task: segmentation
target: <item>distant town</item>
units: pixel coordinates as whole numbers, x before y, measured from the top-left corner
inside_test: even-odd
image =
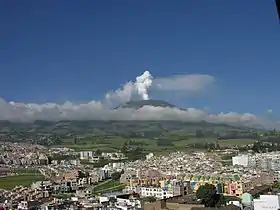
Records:
[[[278,198],[280,177],[280,151],[268,151],[275,146],[273,142],[260,143],[260,142],[240,147],[236,146],[229,148],[206,148],[202,151],[191,151],[187,146],[185,151],[169,152],[162,154],[150,152],[134,160],[127,156],[124,150],[125,145],[117,152],[103,152],[99,149],[78,151],[67,147],[47,147],[37,144],[5,142],[1,142],[0,153],[0,201],[2,208],[23,209],[165,209],[191,209],[197,207],[202,208],[207,204],[202,202],[199,193],[204,186],[214,186],[216,194],[220,194],[219,205],[224,208],[235,206],[241,209],[247,207],[258,209],[258,205],[268,202],[270,206],[271,200]]]

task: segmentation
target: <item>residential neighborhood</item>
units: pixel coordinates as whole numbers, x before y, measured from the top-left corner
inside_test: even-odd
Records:
[[[122,152],[109,153],[90,151],[77,152],[68,148],[53,148],[49,149],[41,146],[16,143],[5,143],[1,147],[1,158],[2,164],[0,169],[1,173],[0,186],[5,186],[0,192],[1,206],[8,208],[28,209],[32,205],[42,209],[53,209],[55,205],[68,205],[69,210],[82,207],[86,209],[95,208],[104,209],[108,208],[113,209],[125,208],[138,209],[149,209],[151,204],[151,197],[156,202],[160,200],[166,200],[176,198],[194,196],[202,185],[209,184],[215,186],[216,192],[227,198],[227,203],[231,202],[238,206],[244,205],[242,199],[247,194],[251,196],[263,193],[273,196],[269,190],[276,183],[280,182],[280,177],[278,160],[280,152],[253,154],[249,153],[236,155],[236,151],[232,149],[222,150],[214,152],[173,152],[165,155],[147,154],[143,160],[129,161]],[[110,161],[101,167],[93,166],[102,159]],[[223,157],[227,157],[232,164],[223,165]],[[190,202],[190,206],[200,202],[194,198]],[[254,203],[252,198],[251,206],[257,205],[258,201]],[[1,184],[1,179],[9,181]],[[16,180],[16,186],[12,185],[13,180]],[[60,160],[51,158],[59,156]],[[264,196],[258,199],[268,198]],[[16,155],[19,151],[21,155]],[[125,200],[125,195],[129,195]]]

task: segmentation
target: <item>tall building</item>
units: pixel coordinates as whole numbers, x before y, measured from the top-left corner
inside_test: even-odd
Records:
[[[234,165],[238,165],[246,167],[255,168],[272,170],[276,171],[280,171],[280,154],[278,153],[258,153],[254,155],[241,155],[233,157],[232,158],[232,164]]]
[[[93,151],[81,151],[80,154],[80,159],[83,160],[87,160],[93,157]]]
[[[240,165],[246,167],[248,167],[249,160],[249,156],[247,155],[240,155],[232,157],[232,164],[235,165]]]
[[[278,210],[280,208],[280,204],[279,202],[280,198],[279,195],[260,195],[260,198],[258,199],[254,199],[253,202],[254,206],[254,210],[261,210],[265,209]]]

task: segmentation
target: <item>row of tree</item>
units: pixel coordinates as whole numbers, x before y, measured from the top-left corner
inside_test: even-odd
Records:
[[[225,133],[221,134],[218,132],[213,131],[209,130],[205,130],[197,129],[195,135],[197,138],[214,137],[215,137],[222,140],[231,139],[245,139],[243,138],[250,139],[254,139],[258,140],[259,139],[259,135],[257,132],[247,131],[229,131]]]
[[[137,146],[138,147],[134,147],[127,142],[125,142],[120,149],[121,152],[127,157],[129,161],[133,161],[145,158],[145,157],[147,153],[142,149],[144,148]]]
[[[255,152],[265,152],[280,151],[280,143],[278,142],[266,142],[266,141],[264,142],[258,141],[253,144],[252,148],[248,148],[254,151]]]
[[[219,144],[217,143],[209,142],[206,142],[202,143],[195,143],[187,145],[186,146],[190,148],[202,149],[213,150],[219,150],[221,148]]]

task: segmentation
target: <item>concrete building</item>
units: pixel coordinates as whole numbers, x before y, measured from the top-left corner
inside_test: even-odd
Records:
[[[250,156],[249,157],[248,166],[252,168],[268,169],[269,170],[279,171],[280,169],[280,154],[272,152],[273,153],[260,153]]]
[[[249,160],[249,156],[247,155],[240,155],[232,157],[232,162],[233,166],[236,165],[240,165],[246,167],[248,167]]]
[[[88,160],[92,158],[93,156],[93,151],[81,151],[80,154],[80,159],[83,160]]]
[[[279,195],[260,195],[260,198],[258,199],[254,199],[253,202],[254,206],[254,210],[266,210],[264,209],[278,210],[280,208],[279,201],[280,198]]]
[[[174,183],[168,186],[169,187],[163,186],[159,187],[151,186],[126,186],[125,190],[124,188],[124,193],[137,193],[141,195],[143,197],[150,197],[150,196],[154,197],[158,199],[163,199],[175,196],[177,196],[186,194],[185,191],[186,187],[183,182],[174,182]]]
[[[168,191],[161,188],[147,187],[141,187],[140,195],[144,197],[149,197],[151,196],[156,198],[161,199],[172,197],[174,196],[173,192],[172,191]]]

